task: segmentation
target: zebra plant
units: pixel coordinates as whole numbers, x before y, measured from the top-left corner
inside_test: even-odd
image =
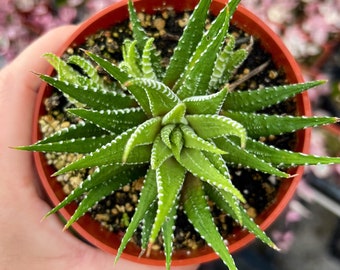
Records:
[[[340,158],[320,157],[279,149],[261,142],[260,137],[291,132],[308,127],[334,123],[338,119],[331,117],[310,117],[269,115],[258,112],[324,82],[318,81],[272,87],[249,91],[232,90],[228,88],[228,80],[236,68],[246,59],[248,52],[244,49],[235,49],[235,40],[228,32],[230,19],[241,0],[231,0],[214,20],[209,29],[205,29],[206,18],[211,1],[203,0],[196,6],[167,67],[161,68],[160,57],[153,43],[141,26],[132,2],[128,3],[133,32],[133,40],[126,40],[122,46],[123,60],[116,65],[88,51],[84,51],[84,57],[71,56],[67,61],[47,53],[46,58],[57,69],[58,77],[39,75],[42,79],[62,92],[75,106],[67,111],[83,120],[31,145],[18,148],[24,150],[50,152],[71,152],[82,153],[83,157],[57,171],[54,176],[84,168],[96,168],[85,181],[45,216],[51,215],[78,198],[82,198],[77,209],[65,227],[69,227],[101,199],[142,175],[144,182],[138,205],[121,242],[116,259],[117,260],[138,227],[143,223],[142,248],[148,253],[161,231],[168,270],[171,263],[173,233],[177,208],[182,206],[190,222],[230,269],[236,269],[234,262],[213,220],[208,205],[207,198],[269,246],[278,248],[247,214],[243,207],[246,201],[243,195],[232,183],[228,167],[236,164],[282,178],[289,178],[286,168],[299,165],[340,163]],[[108,88],[91,63],[95,63],[113,77],[115,86]]]

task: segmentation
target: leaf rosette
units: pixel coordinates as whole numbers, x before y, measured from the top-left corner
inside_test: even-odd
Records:
[[[41,79],[62,92],[75,105],[67,112],[82,119],[80,123],[64,129],[32,145],[18,148],[24,150],[48,152],[69,152],[82,153],[83,157],[57,171],[55,176],[85,168],[96,168],[76,189],[46,215],[52,214],[85,194],[74,214],[64,227],[69,227],[99,201],[140,176],[145,178],[138,205],[122,240],[116,259],[120,257],[128,242],[141,223],[145,223],[141,248],[148,251],[161,232],[166,258],[166,266],[170,269],[172,248],[173,228],[178,206],[182,205],[188,218],[198,232],[215,251],[230,269],[236,269],[234,262],[214,222],[208,207],[207,197],[232,218],[270,246],[277,247],[246,213],[243,206],[246,201],[241,192],[233,185],[228,167],[235,164],[282,178],[290,178],[285,168],[299,165],[340,163],[339,158],[313,156],[280,149],[264,144],[259,138],[271,135],[278,135],[309,127],[334,123],[338,120],[333,117],[315,117],[271,115],[258,112],[323,83],[319,81],[270,87],[249,91],[229,90],[228,83],[231,75],[248,56],[248,50],[235,48],[235,39],[228,33],[230,20],[240,1],[231,0],[205,31],[205,23],[211,1],[200,1],[191,16],[166,69],[161,68],[161,60],[153,41],[143,29],[131,1],[128,5],[134,40],[125,40],[122,49],[123,61],[116,65],[88,51],[86,57],[74,56],[65,61],[52,54],[46,54],[47,59],[57,71],[58,77],[40,75]],[[110,75],[121,87],[109,91],[92,63],[98,65]]]

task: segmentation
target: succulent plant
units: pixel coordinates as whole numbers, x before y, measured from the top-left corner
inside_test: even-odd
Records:
[[[338,120],[333,117],[313,117],[259,114],[258,112],[324,82],[320,81],[270,87],[248,91],[230,90],[228,82],[232,73],[246,59],[248,52],[244,49],[235,49],[235,39],[228,32],[230,20],[240,1],[231,0],[214,20],[208,30],[204,29],[210,1],[200,1],[194,10],[169,63],[166,68],[161,68],[159,55],[156,48],[141,26],[132,2],[129,0],[129,11],[133,32],[133,40],[126,40],[122,46],[123,60],[116,65],[86,50],[86,57],[72,56],[65,60],[48,53],[46,57],[59,74],[55,77],[40,74],[41,79],[61,91],[75,106],[67,112],[83,119],[78,123],[55,133],[30,146],[17,147],[23,150],[50,152],[69,152],[82,153],[83,157],[59,170],[53,175],[58,175],[84,168],[96,168],[76,189],[46,215],[51,215],[71,202],[83,196],[77,209],[65,227],[70,226],[101,199],[140,176],[145,178],[138,205],[122,240],[116,259],[118,259],[139,225],[144,224],[142,238],[142,249],[148,251],[160,233],[163,238],[167,270],[171,263],[173,230],[178,206],[182,206],[190,222],[230,269],[237,269],[228,249],[217,229],[208,206],[207,197],[226,213],[268,245],[276,249],[275,245],[247,214],[243,207],[246,199],[232,183],[228,167],[236,164],[282,178],[289,178],[286,168],[299,165],[340,163],[339,158],[313,156],[276,148],[265,144],[258,138],[291,132],[308,127],[333,123]],[[93,63],[99,66],[114,78],[113,86],[108,89]]]

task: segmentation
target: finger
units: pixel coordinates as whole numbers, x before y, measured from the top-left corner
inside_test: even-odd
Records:
[[[114,262],[114,256],[110,254],[105,253],[98,249],[90,251],[88,246],[87,248],[89,252],[82,253],[83,256],[80,262],[77,262],[81,269],[89,270],[92,269],[93,265],[96,265],[96,269],[108,270],[117,269],[115,270],[126,269],[151,270],[165,270],[165,261],[163,266],[155,266],[138,263],[138,260],[134,261],[129,261],[125,259],[121,258],[115,265]],[[196,265],[178,266],[172,266],[171,269],[176,270],[194,270],[198,269],[199,265],[197,263]]]

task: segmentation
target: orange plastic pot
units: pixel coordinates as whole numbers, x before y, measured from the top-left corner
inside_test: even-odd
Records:
[[[299,67],[278,36],[253,14],[240,5],[233,18],[233,24],[254,36],[262,40],[263,49],[271,54],[276,65],[284,70],[290,83],[303,82],[302,76]],[[86,37],[101,29],[106,29],[128,18],[127,4],[124,0],[105,9],[83,23],[78,29],[59,50],[59,56],[70,46],[81,46],[84,42]],[[90,215],[86,215],[73,225],[73,229],[85,240],[91,244],[109,253],[116,254],[122,236],[111,232],[101,227],[99,223],[91,218]],[[268,209],[257,217],[256,221],[262,229],[266,229],[279,215],[284,209],[293,195],[303,172],[303,167],[298,167],[290,172],[297,177],[283,182],[278,193],[277,199]],[[52,167],[48,166],[43,154],[34,152],[36,167],[43,186],[53,205],[57,205],[65,196],[61,186],[51,175],[55,171]],[[198,264],[219,258],[210,247],[203,247],[190,252],[179,250],[174,252],[172,266],[181,265]],[[142,10],[148,13],[167,7],[171,7],[178,11],[192,10],[198,1],[194,0],[165,0],[161,1],[147,0],[138,0],[134,3],[138,11]],[[133,244],[129,244],[122,255],[123,258],[144,264],[155,265],[164,265],[164,255],[158,252],[152,252],[149,258],[140,257],[140,248]],[[45,83],[42,83],[37,99],[33,128],[33,142],[41,138],[38,121],[40,116],[45,114],[44,99],[52,94],[52,88]],[[244,247],[253,240],[254,236],[243,230],[237,230],[228,240],[230,252],[234,252]],[[310,130],[298,131],[296,151],[306,152],[309,147]],[[301,94],[296,97],[299,115],[311,115],[308,94]],[[227,3],[223,0],[214,0],[211,6],[211,12],[216,15]],[[76,208],[76,204],[72,204],[59,211],[63,218],[69,219]],[[52,68],[46,73],[53,74]]]

